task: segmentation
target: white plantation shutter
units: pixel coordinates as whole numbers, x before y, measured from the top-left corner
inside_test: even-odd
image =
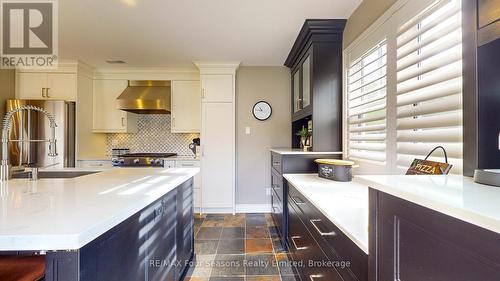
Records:
[[[348,158],[373,161],[385,164],[386,158],[386,84],[387,44],[384,40],[352,63],[348,69],[347,80],[347,110]]]
[[[437,2],[418,15],[407,22],[399,26],[397,37],[397,148],[397,166],[407,168],[414,158],[422,158],[435,146],[442,145],[448,152],[449,160],[454,166],[452,173],[462,173],[462,48],[461,15],[460,0],[447,0]],[[438,155],[441,151],[436,151],[437,158],[432,159],[443,161],[442,154]]]

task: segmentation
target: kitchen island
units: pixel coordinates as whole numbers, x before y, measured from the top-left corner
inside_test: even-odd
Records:
[[[14,179],[1,183],[0,198],[1,202],[0,215],[0,255],[16,255],[37,254],[46,255],[46,281],[65,280],[180,280],[193,254],[193,219],[192,190],[193,178],[200,170],[196,168],[179,168],[167,169],[145,168],[122,168],[108,170],[76,178],[28,180],[24,179]]]

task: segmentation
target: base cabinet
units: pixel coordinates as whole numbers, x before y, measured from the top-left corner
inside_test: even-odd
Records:
[[[119,226],[117,230],[105,237],[95,245],[96,269],[94,280],[101,281],[136,281],[145,280],[145,265],[144,261],[146,257],[145,252],[140,250],[149,238],[130,235],[132,233],[140,233],[141,229],[145,226],[141,221],[140,216],[135,215],[131,222]],[[121,270],[113,269],[114,264],[119,264]]]
[[[289,185],[288,207],[289,219],[288,240],[289,250],[295,262],[300,263],[302,268],[299,271],[303,280],[354,281],[367,281],[368,277],[368,256],[338,228],[325,217],[300,193],[293,186]]]
[[[194,227],[193,184],[184,184],[178,188],[177,195],[177,214],[176,237],[176,260],[178,261],[176,265],[176,274],[178,281],[182,277],[184,269],[189,261],[190,261],[194,251]],[[158,279],[161,280],[169,280],[167,279]]]
[[[145,208],[78,250],[72,251],[64,251],[48,252],[46,256],[46,281],[178,281],[183,280],[189,264],[194,254],[194,242],[193,227],[194,221],[192,199],[193,179],[191,178]]]
[[[464,281],[476,280],[487,281],[500,280],[500,235],[491,231],[478,227],[443,214],[370,188],[369,194],[370,202],[370,281],[400,280],[411,281],[443,280]]]
[[[320,158],[339,158],[339,155],[331,154],[323,154],[319,153],[311,154],[282,154],[272,151],[271,154],[271,180],[271,187],[272,217],[278,233],[281,238],[283,246],[286,249],[288,245],[288,208],[288,186],[282,174],[293,173],[316,173],[318,169],[314,160]]]
[[[301,265],[298,270],[302,280],[327,281],[344,281],[335,268],[322,266],[323,263],[328,261],[328,258],[322,250],[319,244],[314,239],[311,234],[301,221],[299,215],[299,211],[297,211],[293,204],[289,204],[289,251],[291,252],[293,260]]]
[[[147,250],[146,267],[147,269],[146,280],[176,281],[177,270],[175,262],[177,259],[177,249],[176,238],[178,230],[176,229],[179,225],[178,216],[175,216],[177,207],[176,204],[177,196],[182,192],[178,192],[184,187],[180,186],[176,193],[169,193],[161,200],[151,207],[149,212],[147,212],[150,217],[148,225],[147,240],[146,244]]]

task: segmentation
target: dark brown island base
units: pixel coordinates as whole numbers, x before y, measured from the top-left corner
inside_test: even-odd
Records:
[[[183,280],[194,254],[194,237],[193,190],[193,179],[192,177],[151,204],[95,239],[78,250],[58,251],[47,251],[45,255],[45,281],[170,281]],[[3,251],[0,255],[12,257],[17,256],[31,255],[41,251]]]

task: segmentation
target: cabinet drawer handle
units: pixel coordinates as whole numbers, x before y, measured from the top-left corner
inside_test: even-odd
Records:
[[[124,127],[125,126],[124,123],[125,119],[123,116],[121,119],[121,126]]]
[[[292,200],[295,204],[300,205],[302,205],[306,203],[298,197],[291,197]],[[299,200],[301,201],[296,201]]]
[[[303,237],[299,236],[292,236],[291,239],[294,246],[296,250],[303,250],[308,248],[307,246],[299,247],[297,245],[295,241],[295,239],[299,239]]]
[[[309,275],[309,277],[310,281],[315,281],[315,279],[320,278],[324,277],[323,276],[319,274],[312,274],[314,275]]]
[[[182,167],[192,167],[195,165],[193,164],[181,164]]]
[[[42,97],[45,97],[45,88],[43,88],[42,87],[41,92]]]
[[[49,98],[50,98],[49,92],[50,88],[46,88],[46,97]]]
[[[334,236],[337,234],[333,231],[329,232],[322,232],[319,228],[315,223],[317,222],[321,222],[323,220],[319,219],[310,219],[310,222],[319,234],[323,236]]]

